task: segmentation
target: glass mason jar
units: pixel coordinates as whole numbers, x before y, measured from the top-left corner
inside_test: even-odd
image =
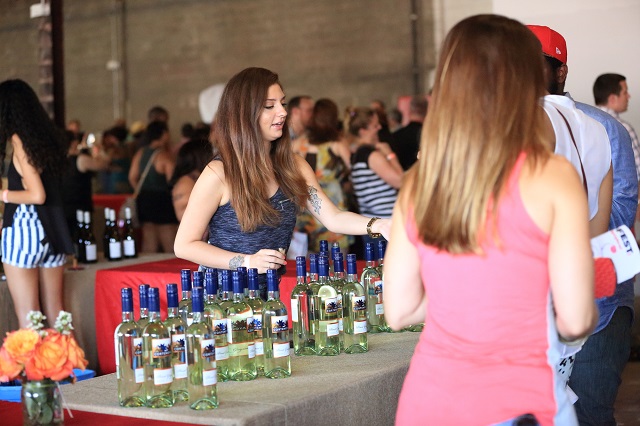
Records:
[[[34,380],[24,382],[22,388],[21,396],[23,412],[23,424],[29,426],[52,425],[60,425],[64,424],[64,417],[61,394],[56,382],[50,379]]]

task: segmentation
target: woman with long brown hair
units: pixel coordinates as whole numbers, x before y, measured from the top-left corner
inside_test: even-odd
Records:
[[[177,256],[209,267],[232,269],[242,266],[257,268],[260,274],[286,264],[285,253],[290,243],[297,212],[304,207],[331,231],[344,234],[385,233],[390,221],[372,219],[338,209],[322,191],[313,171],[306,161],[293,153],[287,127],[285,96],[277,74],[262,68],[247,68],[231,78],[224,90],[213,125],[212,140],[218,153],[201,174],[192,192],[176,237],[174,248]],[[201,237],[208,226],[209,242],[201,242]]]
[[[594,303],[593,264],[590,247],[587,201],[575,169],[565,159],[552,155],[540,100],[545,92],[542,52],[537,38],[517,21],[493,15],[481,15],[462,20],[447,34],[438,65],[430,112],[425,121],[418,164],[411,169],[393,212],[391,236],[385,259],[385,319],[392,328],[399,329],[410,324],[424,322],[425,327],[413,357],[399,400],[397,424],[434,424],[485,425],[502,423],[531,412],[542,425],[577,423],[564,385],[554,373],[560,355],[556,348],[560,340],[573,340],[590,334],[599,316]]]

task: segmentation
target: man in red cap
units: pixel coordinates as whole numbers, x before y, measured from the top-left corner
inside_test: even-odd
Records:
[[[630,348],[630,334],[634,300],[633,279],[618,285],[614,296],[597,299],[600,316],[598,325],[581,350],[575,356],[575,362],[569,383],[571,388],[580,399],[574,404],[580,425],[617,425],[614,416],[614,405],[621,379],[621,374],[628,359]],[[610,230],[624,224],[632,228],[634,224],[638,197],[638,185],[633,152],[629,135],[622,125],[610,115],[592,106],[576,102],[575,107],[604,126],[610,142],[613,171],[613,200],[609,225]],[[547,62],[549,75],[548,91],[553,95],[571,96],[564,89],[568,71],[566,42],[560,34],[546,26],[528,26],[539,39]]]

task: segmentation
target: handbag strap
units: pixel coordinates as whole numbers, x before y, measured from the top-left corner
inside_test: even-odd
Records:
[[[137,185],[133,194],[133,198],[137,198],[138,195],[141,189],[142,185],[148,174],[158,151],[157,150],[152,153],[152,154],[148,161],[139,181]]]
[[[564,121],[569,131],[570,136],[576,150],[580,164],[581,169],[582,173],[583,185],[585,190],[588,198],[588,188],[586,179],[586,175],[581,158],[579,149],[578,148],[570,124],[566,118],[559,109],[554,106],[554,107],[558,112]]]

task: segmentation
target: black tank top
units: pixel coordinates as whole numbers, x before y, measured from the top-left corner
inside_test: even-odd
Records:
[[[62,181],[62,197],[65,213],[75,219],[75,210],[78,209],[85,211],[93,211],[92,192],[92,180],[93,172],[82,172],[77,169],[77,161],[80,155],[88,155],[82,153],[78,155],[72,155],[67,157],[67,169]]]

